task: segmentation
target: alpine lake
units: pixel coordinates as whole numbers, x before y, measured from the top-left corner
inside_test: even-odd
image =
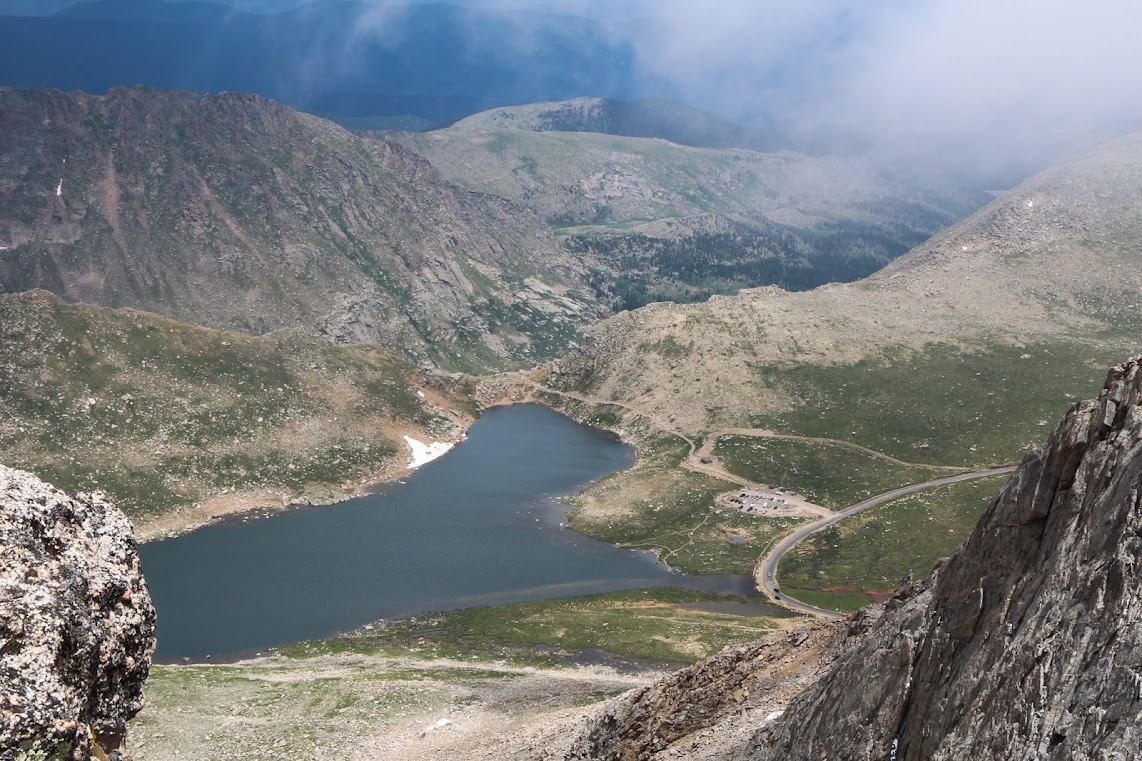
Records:
[[[740,595],[756,595],[750,576],[687,576],[670,570],[649,553],[626,550],[582,536],[565,527],[566,506],[558,500],[634,463],[634,450],[609,433],[589,428],[542,406],[521,405],[490,409],[469,429],[467,440],[398,481],[382,485],[368,495],[330,506],[298,508],[261,517],[237,516],[190,533],[140,546],[143,567],[159,617],[157,661],[229,659],[257,653],[273,646],[330,636],[377,621],[436,611],[658,586],[674,586]]]

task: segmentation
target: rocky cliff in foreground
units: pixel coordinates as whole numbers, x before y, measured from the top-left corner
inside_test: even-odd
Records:
[[[963,546],[924,581],[903,587],[881,612],[862,611],[834,628],[834,640],[818,662],[819,675],[791,700],[784,700],[772,680],[772,665],[797,661],[798,641],[774,641],[713,658],[656,686],[622,697],[595,716],[568,756],[578,758],[641,759],[673,757],[743,759],[1132,759],[1142,745],[1142,513],[1138,501],[1142,478],[1142,356],[1112,369],[1100,398],[1074,406],[1043,447],[1028,455]]]
[[[127,721],[142,708],[142,688],[150,667],[156,617],[141,570],[131,526],[124,515],[99,494],[80,494],[74,499],[25,472],[0,466],[0,739],[0,761],[24,758],[83,759],[92,758],[92,738],[114,757],[123,744]]]

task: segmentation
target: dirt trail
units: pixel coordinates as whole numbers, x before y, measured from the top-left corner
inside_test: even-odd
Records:
[[[728,428],[715,431],[709,435],[697,453],[698,456],[711,456],[718,438],[733,435],[830,444],[839,446],[871,456],[881,460],[905,467],[922,467],[953,472],[965,472],[965,468],[956,466],[938,465],[905,461],[856,443],[838,439],[791,434],[785,434],[766,429],[748,428]]]
[[[695,440],[636,407],[587,395],[551,389],[530,379],[522,379],[523,383],[537,392],[554,395],[593,405],[608,405],[621,408],[648,419],[658,428],[687,442],[690,451],[681,464],[684,469],[711,476],[763,494],[774,492],[767,485],[755,483],[727,471],[713,454],[718,439],[723,436],[737,435],[839,445],[903,467],[922,467],[950,471],[948,476],[892,489],[835,512],[805,500],[798,495],[781,494],[793,512],[818,517],[813,521],[800,527],[780,540],[755,566],[755,579],[757,588],[778,603],[807,614],[828,618],[836,617],[841,614],[811,605],[779,593],[776,575],[778,565],[785,554],[807,537],[856,514],[904,495],[944,485],[1014,471],[1013,465],[971,472],[961,467],[907,462],[855,443],[836,439],[779,433],[767,429],[745,428],[726,428],[709,433],[698,448]]]
[[[768,429],[731,427],[709,432],[699,448],[694,439],[643,410],[625,403],[577,393],[553,389],[530,379],[521,379],[523,384],[542,394],[549,394],[593,405],[618,407],[638,415],[650,421],[663,432],[676,436],[686,442],[691,450],[682,465],[685,469],[710,475],[742,486],[753,487],[757,484],[727,471],[712,454],[719,438],[732,435],[829,444],[844,447],[902,467],[923,467],[957,473],[967,472],[963,467],[909,462],[853,442],[832,438],[780,433]],[[702,463],[704,457],[713,461],[708,463]]]
[[[556,390],[529,379],[521,378],[520,382],[527,386],[531,387],[533,391],[543,394],[553,395],[597,406],[611,406],[626,410],[649,420],[657,427],[664,432],[678,437],[686,442],[690,448],[690,455],[693,456],[697,443],[691,438],[669,425],[659,420],[654,416],[636,407],[624,403],[576,393],[567,391]]]
[[[719,437],[726,435],[749,435],[817,441],[828,441],[844,445],[849,442],[779,434],[761,429],[730,428],[709,433],[699,449],[696,440],[650,414],[631,405],[582,394],[552,389],[529,379],[521,379],[523,384],[531,388],[534,392],[553,395],[593,405],[608,405],[620,408],[645,418],[662,431],[686,441],[690,450],[680,465],[683,469],[731,483],[743,488],[776,497],[780,496],[787,507],[774,514],[819,517],[832,515],[832,511],[822,506],[810,502],[799,495],[777,494],[765,484],[759,484],[730,472],[717,459],[712,453]],[[872,454],[890,460],[894,459],[871,450],[866,450]]]

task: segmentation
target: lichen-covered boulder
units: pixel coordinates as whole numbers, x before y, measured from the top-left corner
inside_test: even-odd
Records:
[[[125,739],[127,721],[140,710],[154,646],[155,614],[141,569],[132,527],[126,517],[99,493],[81,494],[73,498],[28,473],[0,466],[0,761],[28,758],[88,759],[103,752],[117,757]]]

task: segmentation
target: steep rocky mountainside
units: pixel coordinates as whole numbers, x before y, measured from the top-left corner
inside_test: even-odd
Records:
[[[210,97],[137,88],[112,90],[105,98],[46,90],[0,90],[0,290],[12,292],[45,287],[71,301],[142,308],[193,323],[257,333],[293,326],[338,342],[375,342],[419,360],[453,369],[484,369],[529,364],[569,345],[584,322],[596,317],[584,269],[565,252],[538,218],[516,204],[449,185],[428,163],[396,144],[361,139],[331,123],[253,96],[226,94]]]
[[[691,433],[732,426],[771,427],[849,440],[907,459],[972,464],[1008,460],[1063,403],[1077,390],[1070,379],[1096,378],[1109,359],[1136,348],[1142,288],[1137,266],[1142,257],[1142,217],[1133,201],[1142,191],[1142,132],[1118,139],[1032,178],[866,280],[796,294],[765,287],[695,305],[658,304],[610,318],[592,329],[587,345],[559,363],[547,381],[552,387],[628,404]],[[1004,402],[1004,389],[1048,384],[1061,387],[1050,408],[1038,406],[1040,399]]]
[[[147,312],[68,304],[43,290],[0,296],[0,462],[29,470],[69,491],[103,490],[115,499],[146,536],[199,523],[232,509],[345,497],[382,478],[404,472],[409,459],[404,434],[423,441],[458,440],[466,423],[462,389],[449,389],[437,376],[422,373],[389,352],[370,346],[339,347],[293,330],[258,337],[185,325]]]
[[[1134,759],[1142,742],[1142,629],[1137,624],[1142,611],[1142,513],[1138,501],[1142,476],[1142,356],[1111,369],[1099,399],[1074,406],[1043,447],[1028,454],[966,542],[924,582],[904,584],[882,611],[869,609],[834,627],[836,634],[812,683],[789,701],[767,677],[764,663],[792,659],[800,642],[775,642],[727,652],[650,688],[627,694],[592,719],[569,758],[648,759],[677,757],[720,759]]]
[[[747,286],[774,285],[797,292],[829,283],[854,281],[874,272],[927,235],[903,226],[885,230],[844,222],[811,233],[773,222],[758,214],[702,214],[654,221],[600,233],[601,228],[566,236],[566,247],[596,269],[590,282],[600,293],[613,292],[621,309],[632,309],[657,301],[685,303],[702,301],[715,294],[732,294]]]
[[[486,131],[509,128],[540,132],[587,132],[634,137],[660,138],[681,145],[715,148],[743,148],[768,152],[787,147],[779,135],[773,131],[731,123],[700,109],[658,98],[645,98],[630,102],[596,97],[584,97],[570,100],[496,108],[469,116],[450,125],[451,131]]]
[[[0,759],[93,759],[92,740],[116,759],[126,735],[126,722],[143,707],[143,690],[155,645],[156,616],[141,570],[131,524],[102,494],[80,494],[73,498],[29,474],[0,465],[0,656]]]
[[[854,160],[734,149],[691,148],[662,140],[582,132],[532,132],[554,107],[578,108],[579,100],[564,104],[541,104],[499,110],[471,117],[449,128],[425,133],[385,133],[429,159],[448,179],[472,190],[490,193],[524,204],[549,221],[573,251],[589,255],[585,262],[599,270],[596,283],[615,282],[619,297],[634,296],[625,306],[636,306],[651,300],[697,300],[712,292],[731,293],[748,286],[774,284],[797,290],[865,276],[985,204],[986,196],[937,183],[880,174]]]

